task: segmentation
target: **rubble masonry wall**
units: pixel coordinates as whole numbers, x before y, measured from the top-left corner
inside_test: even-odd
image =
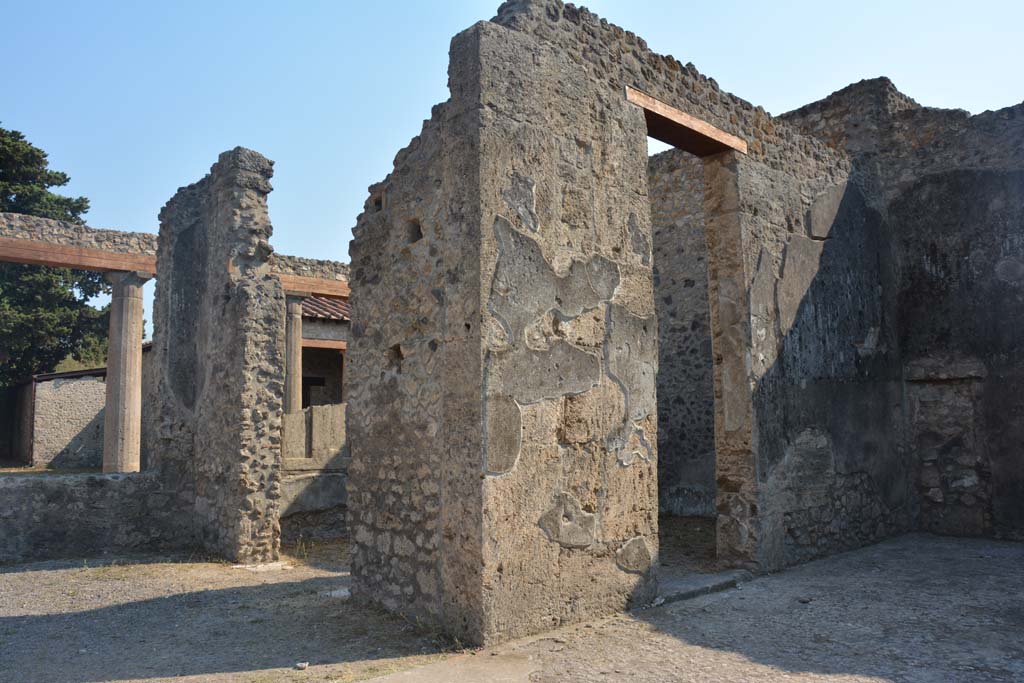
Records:
[[[279,281],[269,274],[271,224],[265,206],[273,164],[253,151],[238,148],[222,154],[207,177],[178,191],[161,211],[154,321],[153,352],[157,378],[156,445],[151,456],[164,481],[180,492],[185,509],[191,509],[197,542],[210,551],[236,561],[269,561],[277,558],[280,537],[278,499],[280,495],[285,298]]]

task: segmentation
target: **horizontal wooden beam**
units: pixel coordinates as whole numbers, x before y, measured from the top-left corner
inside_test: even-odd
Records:
[[[280,280],[284,289],[288,293],[311,295],[340,298],[349,298],[350,290],[347,281],[275,273]]]
[[[347,349],[347,342],[339,340],[315,339],[311,339],[303,338],[302,343],[302,348],[311,348],[334,349],[343,351]]]
[[[156,256],[138,253],[123,253],[88,247],[58,244],[18,238],[0,237],[0,261],[105,272],[118,271],[131,271],[156,274]],[[274,273],[287,293],[343,298],[348,298],[351,291],[347,282],[333,279],[299,276],[281,273]]]
[[[0,241],[0,261],[105,272],[118,271],[133,271],[156,274],[156,257],[152,255],[115,252],[96,248],[58,244],[15,238],[2,237]]]
[[[667,104],[641,91],[626,86],[626,100],[639,106],[644,110],[649,136],[700,157],[707,156],[731,150],[747,154],[747,144],[744,140]]]

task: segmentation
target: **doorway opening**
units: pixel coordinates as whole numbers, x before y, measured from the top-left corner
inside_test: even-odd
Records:
[[[705,237],[703,157],[730,151],[746,152],[745,142],[635,89],[627,88],[627,100],[643,108],[648,129],[648,194],[651,212],[655,307],[659,322],[658,419],[659,537],[661,573],[671,575],[717,570],[717,539],[715,417],[712,340],[708,279],[708,249]]]

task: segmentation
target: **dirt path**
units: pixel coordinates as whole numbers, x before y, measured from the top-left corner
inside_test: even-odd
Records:
[[[124,558],[115,562],[46,562],[0,569],[0,681],[7,683],[81,683],[105,681],[199,681],[214,683],[268,683],[282,681],[356,681],[428,663],[446,655],[435,639],[407,623],[373,610],[358,608],[331,594],[349,586],[343,545],[324,545],[284,563],[292,567],[252,571],[222,563],[190,561],[186,558],[155,562],[150,558]],[[301,661],[310,663],[306,671],[295,668]]]
[[[178,561],[125,564],[41,563],[0,570],[0,681],[12,683],[90,683],[104,681],[274,682],[287,681],[347,682],[384,676],[391,683],[572,682],[709,682],[786,681],[834,683],[1024,681],[1024,544],[912,535],[754,580],[737,589],[629,615],[616,616],[499,647],[451,656],[433,637],[402,621],[330,595],[348,586],[344,547],[324,546],[293,560],[293,568],[255,572],[215,562]],[[310,662],[306,670],[295,669],[298,662]]]
[[[382,678],[378,683],[474,683],[499,680],[508,683],[591,683],[621,681],[636,683],[746,683],[752,681],[800,683],[976,683],[1024,681],[1024,544],[912,535],[754,580],[738,589],[642,612],[597,621],[495,649],[458,656],[419,669]]]

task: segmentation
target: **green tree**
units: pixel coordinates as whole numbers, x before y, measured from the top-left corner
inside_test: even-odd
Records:
[[[87,303],[93,296],[111,291],[100,273],[0,262],[0,388],[9,386],[33,374],[53,371],[64,359],[72,359],[83,367],[95,367],[105,364],[108,309],[99,310]],[[27,141],[21,132],[0,128],[0,212],[20,213],[82,224],[82,215],[90,208],[86,197],[73,198],[54,193],[48,188],[64,186],[71,180],[65,173],[49,169],[47,154]]]

